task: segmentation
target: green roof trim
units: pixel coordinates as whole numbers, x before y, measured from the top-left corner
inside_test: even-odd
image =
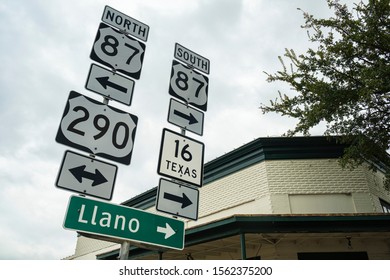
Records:
[[[361,232],[390,232],[390,215],[386,214],[343,214],[321,215],[296,215],[286,214],[284,215],[237,215],[192,228],[187,230],[185,238],[186,242],[186,247],[210,241],[243,233],[340,233],[344,232],[348,233]]]
[[[337,143],[335,138],[331,138],[323,136],[315,136],[313,137],[274,137],[258,138],[228,153],[209,162],[204,165],[204,184],[208,184],[214,181],[255,164],[259,163],[265,160],[277,160],[308,159],[339,158],[343,153],[345,146]],[[157,186],[141,194],[122,203],[124,205],[141,209],[146,209],[154,206],[157,193]]]
[[[275,137],[259,138],[228,153],[216,159],[205,164],[204,171],[204,183],[206,184],[242,169],[265,160],[281,160],[302,159],[341,158],[344,151],[345,145],[337,144],[336,138],[330,138],[322,136],[316,136],[314,137]]]
[[[280,215],[270,214],[248,215],[235,215],[192,228],[186,230],[185,235],[185,248],[196,245],[240,234],[251,233],[265,233],[269,234],[276,233],[344,233],[348,234],[353,233],[365,233],[390,232],[390,214],[385,214],[368,213],[366,214],[336,214],[322,215],[318,214],[304,215],[298,215],[286,214]],[[155,254],[157,250],[150,250],[131,246],[130,255],[132,259],[150,254]],[[97,256],[98,259],[113,259],[118,256],[120,250],[114,250]],[[162,247],[162,251],[169,250]]]

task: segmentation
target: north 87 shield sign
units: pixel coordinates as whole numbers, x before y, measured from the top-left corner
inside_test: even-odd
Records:
[[[71,90],[56,137],[56,141],[62,144],[75,148],[121,163],[128,165],[130,164],[138,118],[134,115],[128,113],[109,106],[75,92]]]
[[[184,101],[189,104],[194,106],[204,111],[207,111],[208,87],[208,80],[207,76],[203,75],[184,65],[174,60],[173,62],[170,81],[169,94]]]
[[[103,64],[113,69],[136,79],[140,79],[140,77],[146,45],[114,29],[103,23],[101,23],[91,52],[90,58],[95,61]]]

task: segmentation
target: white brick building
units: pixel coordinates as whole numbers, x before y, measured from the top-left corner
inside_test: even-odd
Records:
[[[294,138],[259,138],[206,164],[204,172],[204,185],[200,190],[199,217],[197,221],[186,220],[185,247],[183,251],[160,249],[131,247],[129,259],[327,259],[390,259],[390,196],[383,186],[384,173],[380,170],[374,172],[363,166],[353,170],[342,169],[338,163],[338,158],[342,153],[344,147],[324,137],[296,137]],[[118,257],[120,245],[79,235],[77,242],[75,254],[66,259],[114,259]],[[143,209],[155,213],[156,187],[123,203],[127,206]]]

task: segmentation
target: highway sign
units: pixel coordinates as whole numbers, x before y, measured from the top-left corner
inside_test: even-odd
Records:
[[[149,30],[149,26],[122,13],[106,5],[102,17],[102,21],[117,28],[122,31],[146,42],[148,36]]]
[[[160,150],[158,166],[157,170],[158,174],[183,181],[196,186],[201,187],[203,182],[203,173],[204,151],[204,144],[198,141],[164,128],[163,131]]]
[[[126,35],[118,31],[103,23],[100,23],[97,34],[90,56],[91,59],[124,74],[136,79],[140,79],[141,70],[146,46],[145,44]]]
[[[171,218],[154,214],[125,206],[112,204],[105,202],[89,199],[79,196],[71,196],[69,202],[63,225],[65,229],[74,230],[113,238],[115,240],[126,240],[140,242],[169,248],[182,250],[184,247],[184,222]]]
[[[174,182],[167,180],[161,178],[158,189],[158,194],[156,204],[156,209],[159,211],[194,220],[198,220],[199,193],[199,190]]]
[[[75,92],[71,90],[56,137],[56,142],[78,149],[121,163],[128,165],[130,164],[138,118],[134,115],[109,106]]]
[[[186,64],[190,65],[195,68],[205,73],[205,74],[209,74],[210,70],[210,60],[188,49],[177,43],[176,42],[175,47],[174,57],[179,60]]]
[[[112,200],[112,198],[117,171],[117,166],[86,156],[70,151],[66,151],[60,169],[56,182],[56,186],[63,189],[108,200]]]
[[[168,122],[178,126],[201,136],[203,135],[203,127],[204,113],[191,107],[184,104],[175,100],[176,99],[171,99],[168,114]]]
[[[89,90],[102,95],[110,99],[112,99],[127,105],[130,105],[131,103],[132,96],[135,83],[134,81],[126,77],[110,71],[106,69],[95,64],[92,64],[90,69],[85,87]]]
[[[207,111],[208,85],[208,77],[199,73],[192,69],[174,60],[173,62],[169,90],[169,94],[175,97],[184,101],[189,104],[194,106],[204,111]]]

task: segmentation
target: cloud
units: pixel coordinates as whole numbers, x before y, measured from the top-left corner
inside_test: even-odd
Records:
[[[136,115],[139,119],[132,160],[129,167],[118,163],[118,174],[112,203],[120,203],[157,185],[159,178],[156,171],[163,127],[178,131],[177,127],[167,123],[168,106],[170,97],[168,92],[174,47],[176,42],[209,59],[211,63],[208,109],[205,113],[204,136],[200,137],[188,131],[187,135],[206,144],[206,162],[258,137],[281,135],[294,125],[294,120],[283,118],[274,114],[262,115],[258,108],[260,104],[276,97],[278,89],[290,90],[283,85],[267,84],[264,71],[272,72],[281,69],[276,56],[283,54],[285,46],[302,52],[308,47],[306,32],[299,27],[304,22],[299,7],[316,15],[329,15],[325,1],[256,1],[252,0],[234,1],[219,0],[215,1],[201,0],[180,1],[176,0],[92,1],[70,1],[17,0],[0,2],[0,42],[2,49],[0,56],[2,71],[0,78],[0,212],[0,259],[58,259],[72,254],[76,244],[76,232],[61,229],[70,192],[58,189],[54,185],[66,147],[54,141],[69,92],[74,90],[101,102],[102,97],[83,88],[92,61],[89,57],[104,7],[108,5],[148,25],[150,29],[141,77],[136,83],[131,108],[110,100],[110,105]]]

